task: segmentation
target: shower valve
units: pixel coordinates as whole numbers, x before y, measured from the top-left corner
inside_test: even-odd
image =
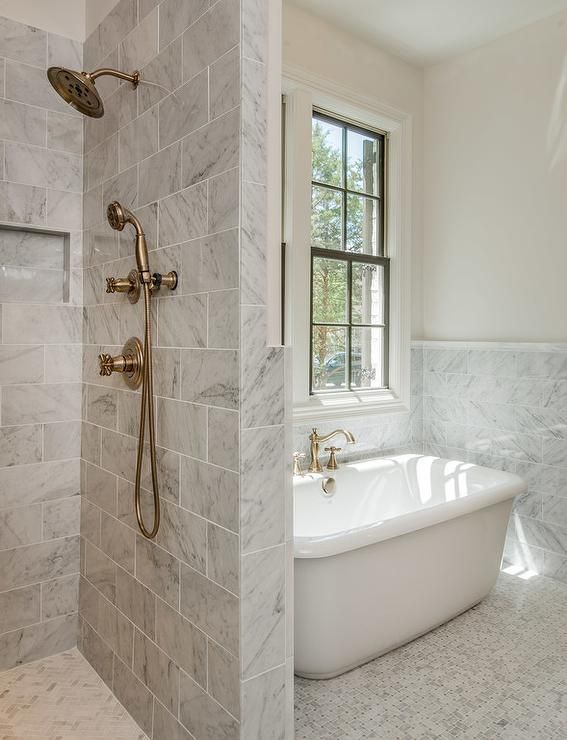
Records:
[[[131,303],[135,303],[139,300],[141,288],[139,275],[137,270],[131,270],[127,278],[106,277],[106,293],[112,294],[115,293],[126,293],[128,298]]]
[[[143,367],[143,348],[139,338],[133,337],[127,341],[122,350],[122,354],[114,356],[106,353],[102,353],[98,356],[99,362],[99,374],[104,377],[109,377],[115,372],[123,373],[124,380],[129,387],[134,389],[138,387],[142,381]]]

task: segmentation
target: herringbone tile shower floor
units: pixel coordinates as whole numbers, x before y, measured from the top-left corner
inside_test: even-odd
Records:
[[[18,667],[0,674],[0,740],[147,740],[146,736],[79,652],[75,649],[64,653]]]

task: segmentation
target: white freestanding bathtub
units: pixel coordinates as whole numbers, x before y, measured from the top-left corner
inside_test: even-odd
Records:
[[[480,602],[492,589],[498,574],[513,498],[527,489],[523,481],[516,475],[461,462],[420,455],[402,455],[342,465],[338,471],[294,477],[295,631],[295,672],[307,678],[330,678],[355,667],[421,635]],[[337,484],[333,496],[323,493],[322,481],[331,475]]]

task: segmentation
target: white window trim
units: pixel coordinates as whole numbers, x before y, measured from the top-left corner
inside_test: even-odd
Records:
[[[411,116],[351,91],[329,80],[287,65],[283,69],[283,91],[286,97],[286,161],[285,165],[286,197],[284,221],[284,239],[286,246],[286,342],[293,347],[293,421],[305,422],[344,418],[372,413],[409,412],[410,402],[411,281],[410,266],[411,236],[412,144],[412,121]],[[390,258],[389,390],[335,393],[327,395],[309,395],[310,268],[311,138],[311,119],[313,106],[388,133],[386,239],[386,253]]]

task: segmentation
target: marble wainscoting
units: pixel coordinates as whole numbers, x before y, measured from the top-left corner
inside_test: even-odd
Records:
[[[2,319],[0,357],[0,671],[75,646],[77,634],[79,559],[82,297],[82,118],[60,100],[46,80],[46,65],[56,63],[81,67],[82,47],[81,43],[0,17],[0,159],[0,311]],[[68,256],[63,237],[43,231],[68,232]]]
[[[286,588],[291,584],[291,529],[285,522],[284,415],[284,350],[266,347],[266,143],[267,0],[120,1],[85,43],[85,67],[119,66],[140,69],[142,79],[159,84],[134,88],[100,79],[106,112],[102,120],[86,119],[84,170],[85,267],[84,272],[84,363],[80,609],[81,627],[80,650],[152,740],[170,740],[292,737],[292,641],[286,627]],[[143,305],[131,305],[125,296],[105,294],[105,276],[124,276],[135,266],[133,232],[112,232],[105,219],[106,205],[115,198],[136,213],[147,235],[152,271],[177,270],[180,284],[174,293],[163,292],[154,300],[155,382],[162,521],[156,541],[146,541],[138,532],[133,510],[133,487],[140,393],[127,390],[120,377],[99,378],[97,356],[102,351],[116,354],[129,335],[143,336]],[[142,503],[148,522],[154,514],[147,489]],[[145,490],[151,485],[147,465],[142,479]]]
[[[529,492],[516,500],[506,543],[505,557],[510,563],[558,580],[567,581],[567,345],[436,342],[423,342],[423,408],[425,449],[430,452],[516,472],[528,482]]]

